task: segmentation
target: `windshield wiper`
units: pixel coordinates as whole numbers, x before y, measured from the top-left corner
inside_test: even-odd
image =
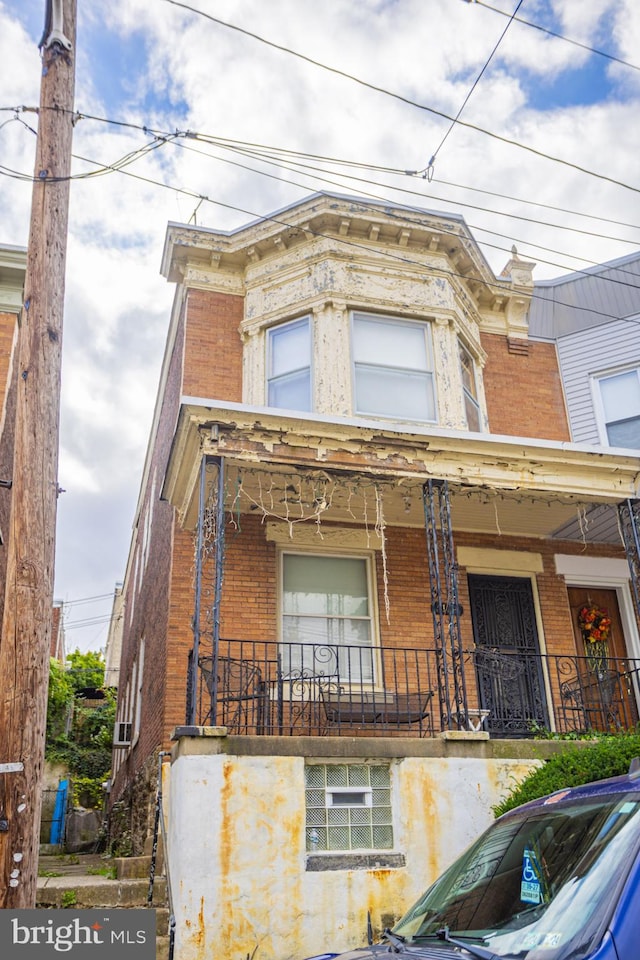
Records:
[[[402,952],[404,943],[406,942],[405,937],[399,934],[395,934],[389,929],[385,928],[381,937],[389,942],[396,953]]]
[[[450,936],[448,926],[444,926],[432,934],[419,935],[414,938],[415,940],[436,939],[450,943],[461,948],[480,960],[497,960],[497,956],[492,952],[484,948]]]

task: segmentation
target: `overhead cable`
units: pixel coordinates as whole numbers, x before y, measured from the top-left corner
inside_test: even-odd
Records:
[[[448,114],[372,83],[366,81],[338,68],[332,67],[280,44],[271,41],[253,32],[213,16],[178,0],[163,0],[166,2],[194,13],[222,26],[238,32],[280,51],[295,57],[336,75],[341,76],[371,90],[393,98],[401,102],[451,122],[455,122],[455,118]],[[619,180],[591,170],[576,163],[559,158],[531,146],[465,121],[458,120],[457,125],[482,134],[502,143],[525,151],[535,156],[560,164],[583,174],[597,178],[636,192],[640,192],[640,188],[633,187]],[[414,175],[419,175],[419,170],[406,171]]]
[[[517,12],[520,8],[524,0],[518,0],[517,5],[502,33],[492,50],[489,56],[473,83],[455,117],[441,140],[439,145],[433,153],[426,168],[420,172],[422,176],[429,180],[433,179],[434,167],[435,161],[439,152],[452,131],[460,119],[462,113],[496,53],[510,26]]]

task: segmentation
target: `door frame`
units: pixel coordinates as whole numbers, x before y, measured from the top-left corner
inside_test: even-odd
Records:
[[[467,584],[469,591],[471,621],[473,625],[473,599],[470,581],[470,577],[476,577],[490,579],[499,579],[528,584],[533,623],[535,624],[535,634],[537,650],[532,651],[540,658],[536,668],[537,680],[540,696],[546,716],[538,718],[550,729],[555,729],[553,725],[554,720],[553,711],[550,707],[549,688],[547,665],[544,655],[545,647],[539,629],[540,619],[540,607],[535,576],[518,571],[504,572],[497,572],[496,570],[477,572],[467,567],[466,572]],[[483,703],[481,692],[479,687],[480,707],[493,707],[493,703]],[[506,732],[502,734],[497,732],[497,736],[509,736]],[[500,707],[497,699],[495,706]],[[535,677],[531,676],[532,683]]]
[[[636,621],[630,585],[630,573],[627,561],[615,558],[596,558],[571,555],[555,554],[556,572],[564,578],[567,587],[589,587],[615,590],[619,609],[627,655],[633,659],[640,660],[640,637]]]
[[[501,576],[527,579],[531,584],[539,649],[541,656],[543,687],[550,730],[555,732],[555,718],[548,666],[546,658],[547,646],[541,611],[541,606],[537,580],[537,575],[545,572],[542,555],[536,552],[499,549],[495,548],[458,546],[456,553],[459,567],[464,570],[465,575],[474,574],[485,576]]]

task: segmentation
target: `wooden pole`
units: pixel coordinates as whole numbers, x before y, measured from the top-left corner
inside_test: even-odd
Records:
[[[29,908],[35,906],[43,774],[54,576],[62,327],[69,197],[74,87],[76,0],[48,0],[45,33],[42,42],[42,73],[38,132],[24,298],[18,341],[16,417],[11,515],[7,546],[7,572],[0,650],[0,908]]]

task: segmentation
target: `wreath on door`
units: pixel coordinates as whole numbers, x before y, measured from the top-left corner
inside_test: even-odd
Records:
[[[607,668],[608,660],[608,647],[607,642],[609,638],[611,629],[611,620],[608,610],[592,604],[588,604],[579,609],[578,616],[578,622],[585,646],[585,651],[591,670],[595,672],[602,672]]]
[[[592,605],[585,605],[579,610],[578,617],[578,621],[582,635],[585,644],[604,643],[608,640],[611,628],[611,620],[608,610]]]

